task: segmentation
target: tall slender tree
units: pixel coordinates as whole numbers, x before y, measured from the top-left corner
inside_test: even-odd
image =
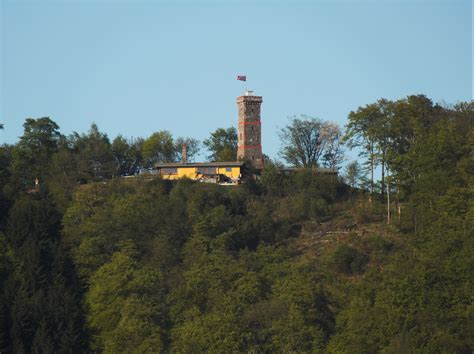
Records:
[[[42,183],[48,174],[48,167],[52,156],[58,149],[58,144],[61,136],[58,125],[48,117],[36,119],[27,118],[23,125],[24,129],[24,133],[20,138],[20,140],[13,150],[12,161],[10,168],[11,174],[11,182],[10,184],[15,192],[33,187],[35,179],[39,179]]]
[[[370,173],[370,192],[372,197],[375,185],[374,176],[374,171],[377,163],[376,148],[376,144],[374,130],[379,113],[379,109],[376,104],[371,104],[364,107],[359,107],[357,111],[351,111],[348,117],[349,121],[346,127],[345,139],[350,149],[357,148],[362,148],[359,154],[367,159]]]
[[[330,122],[326,122],[324,125],[322,130],[323,138],[327,141],[322,158],[323,158],[323,166],[330,168],[336,168],[343,162],[344,158],[344,146],[342,140],[342,133],[340,128],[337,124]]]
[[[87,134],[74,134],[72,141],[73,143],[73,148],[77,155],[80,175],[87,181],[98,181],[110,178],[115,174],[116,170],[110,141],[107,134],[101,132],[96,124],[93,122]]]

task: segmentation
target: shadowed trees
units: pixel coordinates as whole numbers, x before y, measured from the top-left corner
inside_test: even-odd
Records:
[[[58,149],[58,145],[60,138],[59,126],[47,116],[43,118],[35,119],[28,118],[23,125],[24,132],[19,141],[12,152],[12,159],[10,167],[11,179],[10,186],[12,193],[17,193],[21,190],[34,187],[35,179],[44,180],[48,173],[49,164],[52,156]]]
[[[351,113],[348,139],[361,149],[372,167],[383,165],[389,191],[402,206],[401,216],[392,225],[383,225],[383,206],[375,197],[371,204],[357,195],[350,197],[347,186],[339,180],[305,168],[286,175],[277,163],[267,162],[259,177],[240,186],[226,187],[183,180],[177,181],[107,178],[134,170],[142,157],[144,141],[117,137],[112,143],[95,125],[85,134],[61,136],[51,120],[29,121],[21,144],[0,147],[0,181],[8,192],[0,219],[0,351],[10,352],[207,352],[389,352],[470,353],[472,349],[472,263],[474,218],[473,105],[467,102],[450,107],[439,107],[423,96],[412,96],[396,101],[380,100]],[[321,124],[312,139],[326,139],[315,164],[330,166],[341,136],[337,127]],[[166,150],[175,161],[182,143],[192,146],[193,142],[163,134],[151,145],[149,158],[164,159]],[[48,166],[31,166],[24,173],[45,173],[38,189],[22,186],[11,177],[21,172],[18,166],[29,161]],[[346,183],[365,190],[360,181],[361,170],[356,162],[347,166]],[[226,137],[215,141],[216,158],[226,156]],[[27,158],[32,150],[45,157],[37,162]]]
[[[80,298],[81,291],[74,274],[73,267],[66,255],[60,239],[61,219],[50,199],[43,191],[34,195],[18,199],[10,211],[9,223],[2,246],[8,249],[6,255],[12,267],[2,289],[1,300],[2,305],[7,304],[7,309],[3,308],[2,320],[6,321],[8,330],[1,338],[2,351],[20,352],[85,352],[87,348],[87,340]]]

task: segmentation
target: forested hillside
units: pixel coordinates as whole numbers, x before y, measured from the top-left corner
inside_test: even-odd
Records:
[[[148,138],[130,141],[120,136],[112,141],[94,125],[87,134],[62,135],[56,123],[48,118],[26,120],[25,131],[17,144],[0,146],[0,352],[10,353],[70,353],[93,352],[117,353],[192,352],[441,353],[471,353],[474,348],[473,274],[474,266],[474,106],[471,102],[449,107],[437,106],[424,96],[411,96],[397,101],[380,100],[350,112],[343,141],[360,152],[360,159],[348,164],[338,177],[316,173],[310,166],[290,175],[282,174],[279,163],[267,161],[259,179],[248,178],[240,186],[226,187],[182,179],[178,182],[119,177],[158,161],[176,159],[182,141],[197,149],[198,142],[191,138],[174,139],[169,132],[161,131]],[[234,145],[222,138],[236,133],[231,129],[218,129],[207,141],[211,157],[227,156]],[[336,161],[334,150],[325,148],[326,161]],[[283,153],[290,147],[288,138]]]

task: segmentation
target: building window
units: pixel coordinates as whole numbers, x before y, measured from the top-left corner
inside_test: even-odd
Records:
[[[214,167],[197,167],[197,172],[203,175],[213,175],[217,174],[216,168]]]
[[[160,174],[163,175],[172,175],[177,174],[177,168],[161,168],[160,170]]]

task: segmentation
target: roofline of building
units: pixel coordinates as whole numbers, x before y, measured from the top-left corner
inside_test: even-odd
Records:
[[[338,168],[327,168],[317,167],[313,169],[317,172],[326,173],[338,173]],[[307,168],[301,167],[284,167],[280,169],[283,171],[299,171],[304,170]]]
[[[185,163],[177,162],[175,163],[158,163],[153,166],[156,168],[169,168],[190,167],[240,167],[244,166],[245,162],[211,162]]]
[[[184,164],[180,162],[168,163],[156,163],[153,168],[164,168],[201,167],[243,167],[245,164],[245,162],[238,162],[232,161],[234,162],[206,162],[186,163]],[[338,174],[338,168],[326,168],[318,167],[313,169],[317,172],[324,173],[333,173]],[[288,172],[295,171],[300,171],[306,169],[301,167],[284,167],[279,170]]]

